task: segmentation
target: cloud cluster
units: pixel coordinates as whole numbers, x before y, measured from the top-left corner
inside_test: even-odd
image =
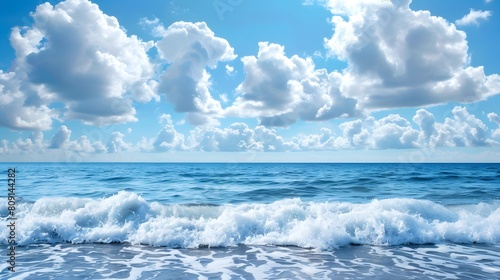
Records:
[[[5,150],[9,152],[16,151],[27,152],[38,151],[45,152],[45,150],[47,146],[44,140],[44,136],[42,132],[38,131],[35,131],[31,133],[31,134],[27,139],[23,140],[24,139],[19,139],[12,144],[12,149],[7,149]],[[4,148],[8,147],[8,142],[6,142]]]
[[[157,42],[156,46],[161,57],[171,64],[161,75],[159,88],[160,92],[166,94],[167,101],[173,103],[177,112],[185,112],[189,122],[195,125],[202,125],[222,114],[222,108],[219,101],[213,98],[210,92],[210,74],[206,71],[206,67],[215,68],[219,62],[229,61],[236,58],[233,49],[225,39],[217,37],[204,22],[197,23],[185,22],[175,22],[166,29],[159,28],[157,33],[163,37]]]
[[[56,116],[55,112],[45,104],[31,102],[28,94],[32,94],[34,90],[29,86],[23,85],[19,75],[14,72],[9,72],[5,73],[0,69],[0,126],[4,126],[12,129],[25,130],[49,130],[52,124],[52,117]]]
[[[247,56],[242,58],[246,77],[236,90],[240,95],[231,107],[227,109],[227,114],[243,117],[257,117],[262,125],[269,126],[287,126],[295,122],[299,119],[308,120],[324,120],[339,117],[351,117],[357,115],[355,100],[343,96],[339,89],[341,83],[342,75],[337,72],[328,73],[325,69],[316,70],[311,58],[302,58],[296,55],[289,58],[285,54],[283,46],[266,42],[260,42],[258,56]]]
[[[52,137],[49,148],[53,148],[55,149],[64,147],[69,141],[71,135],[71,131],[65,126],[64,125],[59,128],[59,129],[56,134]]]
[[[184,142],[184,136],[176,131],[174,127],[173,122],[170,116],[171,115],[163,114],[160,117],[160,123],[164,124],[163,128],[160,131],[152,141],[152,146],[154,151],[180,150],[184,148],[183,144]]]
[[[328,146],[363,146],[375,149],[389,147],[407,148],[422,145],[422,137],[426,137],[429,145],[461,145],[443,133],[440,137],[433,134],[436,129],[456,130],[451,122],[443,127],[431,123],[432,119],[422,111],[415,121],[423,126],[417,133],[409,122],[403,122],[395,116],[382,120],[366,119],[344,124],[345,134],[332,141],[325,141],[333,132],[326,131],[291,144],[277,140],[268,144],[256,135],[273,139],[271,127],[287,127],[298,121],[324,121],[337,118],[366,117],[372,111],[405,107],[424,107],[452,102],[469,103],[480,101],[500,93],[500,75],[486,75],[482,66],[471,67],[466,34],[444,18],[433,16],[427,11],[415,11],[410,8],[411,0],[326,0],[321,2],[332,12],[333,35],[324,42],[329,57],[347,62],[347,68],[330,71],[316,68],[312,58],[285,54],[285,46],[269,42],[258,42],[259,53],[241,58],[244,78],[235,90],[236,98],[231,104],[226,93],[213,97],[211,71],[222,63],[227,75],[235,75],[238,70],[226,63],[236,59],[235,51],[226,39],[219,37],[203,22],[175,22],[165,29],[158,19],[142,21],[153,27],[153,34],[159,37],[157,42],[145,42],[133,35],[128,35],[116,18],[105,14],[89,0],[65,0],[54,6],[48,3],[39,5],[32,14],[33,25],[13,28],[10,39],[17,56],[9,72],[0,71],[0,126],[38,131],[51,129],[53,120],[79,120],[86,124],[99,126],[137,121],[135,103],[161,99],[158,94],[164,95],[176,112],[185,113],[186,121],[200,128],[188,136],[179,134],[171,123],[166,123],[154,139],[142,139],[140,151],[157,151],[193,147],[191,143],[205,143],[198,146],[201,150],[230,150],[241,144],[242,149],[279,150],[292,150],[304,143],[317,143]],[[239,125],[222,129],[214,128],[222,117],[258,118],[259,127],[252,129],[252,138],[233,139],[234,131],[247,131]],[[125,143],[123,134],[116,134],[104,145],[106,151],[114,152],[133,149]],[[465,25],[488,19],[490,11],[472,11],[455,23]],[[55,149],[70,145],[68,130],[60,130],[48,147]],[[82,139],[72,146],[101,152],[104,146],[89,144],[89,139]],[[148,51],[155,46],[161,61],[155,66],[149,59]],[[468,138],[464,145],[472,141],[481,141],[483,127],[475,126],[477,139]],[[225,143],[237,140],[239,144],[227,149]],[[224,109],[220,102],[228,103]]]
[[[364,122],[355,121],[342,124],[341,127],[343,130],[343,141],[349,143],[348,146],[354,147],[359,146],[374,149],[396,149],[413,148],[417,146],[416,142],[418,138],[418,133],[407,120],[396,114],[392,114],[379,120],[372,117],[367,118]]]
[[[158,98],[156,91],[157,82],[151,79],[155,71],[146,52],[153,46],[153,42],[143,42],[135,36],[128,36],[116,18],[104,14],[98,6],[86,0],[68,0],[53,6],[48,3],[40,4],[31,15],[34,21],[32,27],[16,27],[12,30],[10,41],[17,55],[13,65],[13,72],[0,73],[0,82],[1,106],[11,110],[2,110],[2,124],[11,128],[48,129],[51,125],[51,119],[62,113],[65,119],[78,119],[87,124],[98,125],[136,121],[135,112],[132,101],[145,102]],[[51,108],[51,104],[64,103],[64,108],[56,114],[56,110]]]
[[[340,1],[326,1],[325,5],[333,14],[334,33],[332,37],[324,40],[329,56],[348,62],[348,67],[341,72],[334,71],[329,73],[324,69],[317,69],[310,58],[302,58],[296,55],[289,57],[285,55],[284,46],[260,41],[258,56],[247,56],[242,58],[246,78],[235,90],[240,94],[235,101],[227,110],[226,114],[242,117],[257,117],[263,126],[288,126],[300,119],[310,121],[320,121],[343,117],[359,116],[369,111],[394,108],[430,106],[452,102],[469,103],[479,101],[500,93],[500,76],[496,74],[487,76],[482,66],[476,67],[469,66],[470,60],[465,33],[443,18],[433,16],[427,11],[414,11],[409,8],[410,1],[395,1],[372,0]],[[489,15],[483,13],[475,19]]]
[[[488,146],[492,143],[487,137],[488,128],[482,121],[471,114],[463,107],[456,107],[452,110],[453,118],[447,118],[444,123],[440,124],[439,123],[427,124],[434,127],[435,132],[431,134],[426,144],[429,146],[448,147],[467,147]]]
[[[469,103],[485,99],[500,92],[500,76],[496,74],[487,76],[482,67],[469,67],[468,47],[465,33],[441,17],[432,16],[429,11],[414,11],[409,8],[410,0],[375,1],[369,0],[343,1],[330,0],[326,4],[333,14],[332,22],[335,26],[333,36],[325,41],[325,46],[329,51],[329,55],[347,62],[348,66],[344,73],[343,82],[341,86],[343,94],[357,100],[360,107],[375,110],[387,108],[414,107],[425,106],[455,102]]]
[[[495,113],[487,114],[490,121],[495,122],[499,127],[491,131],[479,118],[468,112],[466,108],[457,106],[451,112],[451,116],[445,119],[442,123],[436,122],[434,115],[424,109],[418,110],[410,121],[396,114],[391,114],[378,120],[371,116],[364,119],[344,122],[339,125],[339,133],[335,133],[332,129],[322,128],[318,134],[299,134],[288,139],[280,136],[276,130],[259,125],[253,128],[244,123],[234,123],[225,128],[199,127],[192,130],[186,135],[177,132],[169,115],[161,115],[160,122],[163,126],[155,137],[149,139],[144,137],[137,143],[127,142],[125,134],[116,131],[111,133],[105,146],[101,141],[91,141],[85,135],[75,140],[70,139],[71,131],[65,126],[61,126],[55,135],[48,141],[43,141],[43,132],[35,132],[28,138],[24,140],[20,139],[10,145],[5,139],[0,144],[0,153],[27,152],[35,150],[45,152],[47,148],[88,154],[99,153],[150,152],[187,151],[224,152],[262,151],[270,152],[344,150],[426,149],[433,149],[437,147],[484,147],[500,145],[495,139],[500,137],[500,117]]]
[[[90,141],[90,140],[87,136],[83,135],[78,138],[78,139],[73,141],[69,141],[67,145],[66,144],[66,149],[69,151],[77,153],[92,154],[105,153],[108,151],[106,146],[100,141]]]
[[[496,138],[500,138],[500,116],[499,116],[495,113],[490,113],[487,115],[490,121],[496,123],[498,126],[498,128],[492,131],[492,137]]]
[[[269,129],[263,126],[258,126],[253,129],[244,123],[235,123],[224,129],[214,128],[198,128],[190,132],[187,144],[190,150],[213,151],[235,152],[252,150],[257,151],[286,151],[295,150],[296,146],[294,143],[285,141],[274,129]]]

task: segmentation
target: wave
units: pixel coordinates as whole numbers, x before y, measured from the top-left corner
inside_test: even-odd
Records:
[[[335,248],[351,244],[386,245],[452,243],[470,244],[475,243],[496,244],[500,239],[500,203],[480,203],[475,205],[445,206],[426,200],[400,198],[376,200],[361,204],[338,202],[304,202],[297,198],[280,200],[269,204],[257,203],[229,205],[191,204],[162,205],[156,202],[148,202],[136,193],[123,191],[109,197],[100,199],[76,198],[42,198],[33,203],[19,202],[17,206],[16,239],[19,245],[68,242],[73,243],[126,243],[179,248],[218,247],[235,246],[239,244],[293,246],[322,249]],[[7,224],[7,200],[2,197],[0,209],[1,222]],[[0,243],[6,244],[9,229],[2,225]]]

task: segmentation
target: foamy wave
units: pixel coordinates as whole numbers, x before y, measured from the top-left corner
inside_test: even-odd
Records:
[[[299,199],[287,199],[268,204],[250,204],[214,206],[206,205],[162,205],[156,202],[150,203],[135,193],[120,192],[113,196],[101,199],[63,198],[42,198],[32,204],[22,203],[17,204],[16,238],[19,244],[70,242],[74,243],[93,242],[114,242],[186,248],[195,248],[201,246],[234,246],[239,244],[256,245],[287,245],[323,249],[353,244],[390,245],[440,243],[479,243],[496,244],[500,239],[500,203],[446,207],[429,201],[404,198],[376,200],[363,204],[332,202],[304,202]],[[1,199],[0,214],[4,224],[7,214],[5,198]],[[0,242],[7,243],[8,227],[1,228]]]

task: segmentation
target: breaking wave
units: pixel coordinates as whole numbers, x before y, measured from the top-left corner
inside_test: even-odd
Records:
[[[122,191],[112,196],[100,199],[78,198],[42,198],[33,203],[17,202],[16,240],[20,246],[36,243],[125,243],[178,248],[218,247],[235,246],[239,244],[291,246],[321,249],[336,248],[352,244],[383,245],[454,243],[469,244],[475,243],[496,244],[500,241],[500,203],[481,203],[473,205],[446,206],[426,200],[398,198],[371,201],[367,203],[321,202],[303,202],[299,198],[279,200],[269,204],[257,203],[219,205],[187,204],[163,205],[156,202],[148,202],[136,193]],[[2,222],[6,225],[8,213],[6,197],[0,200],[0,214]],[[9,229],[3,225],[0,232],[0,243],[7,243]]]

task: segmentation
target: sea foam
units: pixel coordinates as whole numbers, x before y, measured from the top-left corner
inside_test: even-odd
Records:
[[[42,198],[33,203],[17,203],[16,239],[19,245],[68,242],[73,243],[126,243],[179,248],[218,247],[235,246],[239,244],[254,245],[280,245],[322,249],[335,248],[351,244],[386,245],[445,243],[455,243],[470,244],[474,243],[497,244],[500,240],[500,203],[480,203],[475,205],[445,206],[426,200],[399,198],[370,201],[366,203],[324,202],[304,202],[298,198],[281,200],[268,204],[256,203],[221,205],[163,205],[156,202],[148,202],[136,193],[120,192],[112,196],[100,199],[76,198]],[[0,202],[0,214],[3,223],[7,223],[7,202],[4,197]],[[0,234],[0,243],[7,243],[8,227],[2,227]]]

